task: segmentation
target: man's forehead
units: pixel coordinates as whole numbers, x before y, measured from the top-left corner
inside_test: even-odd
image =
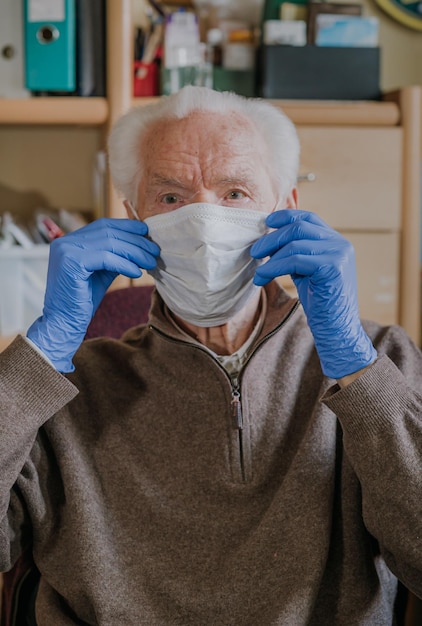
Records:
[[[238,184],[253,185],[262,169],[262,164],[267,154],[263,145],[263,139],[259,140],[258,133],[251,120],[237,114],[235,119],[220,113],[212,113],[206,115],[202,112],[182,120],[166,120],[166,124],[152,127],[141,149],[141,158],[144,163],[146,179],[149,187],[190,187],[200,181],[209,185]]]
[[[263,140],[253,122],[242,113],[234,112],[229,112],[225,114],[217,112],[194,111],[185,118],[180,119],[170,118],[154,122],[145,133],[142,149],[147,150],[174,149],[178,146],[184,146],[189,150],[190,145],[193,149],[199,146],[216,148],[220,145],[230,146],[237,144],[249,145]]]
[[[255,154],[237,153],[233,151],[224,156],[207,154],[202,157],[193,153],[180,155],[177,159],[177,151],[173,156],[147,160],[145,172],[152,183],[158,185],[169,182],[191,182],[205,177],[214,181],[227,181],[245,179],[254,179],[260,166],[259,160],[255,159]]]

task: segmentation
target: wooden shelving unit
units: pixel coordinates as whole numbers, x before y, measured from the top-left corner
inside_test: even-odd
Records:
[[[398,308],[397,319],[415,340],[419,342],[420,326],[419,234],[420,190],[419,186],[421,98],[421,88],[409,88],[388,96],[380,102],[294,101],[272,101],[276,106],[280,106],[298,127],[299,131],[307,137],[322,128],[318,149],[324,142],[324,136],[344,137],[338,129],[355,129],[361,135],[366,131],[373,136],[385,129],[386,133],[400,135],[395,144],[401,146],[396,151],[400,182],[396,184],[395,192],[401,204],[398,228],[399,245],[398,260]],[[31,98],[19,100],[0,100],[0,129],[16,129],[17,133],[34,133],[32,145],[41,138],[41,134],[46,128],[46,134],[59,133],[52,139],[63,136],[63,154],[73,126],[88,136],[91,150],[96,150],[91,134],[96,133],[98,145],[104,147],[110,127],[121,115],[134,106],[141,106],[155,102],[158,98],[132,98],[132,59],[133,55],[132,28],[132,0],[107,0],[107,77],[108,93],[106,98]],[[125,211],[109,180],[108,187],[108,212],[111,217],[125,217]],[[342,203],[347,194],[336,179],[336,201]],[[73,156],[69,176],[78,171],[78,159]],[[367,210],[382,215],[383,207],[367,205]],[[122,278],[114,283],[114,288],[128,285],[128,280]],[[348,145],[344,143],[340,157],[347,159]],[[304,185],[305,197],[311,188]],[[368,180],[373,175],[369,168],[367,174]],[[377,172],[378,180],[382,180],[382,173]],[[349,185],[351,174],[346,173]],[[345,138],[352,136],[345,131]],[[337,179],[342,176],[336,172]],[[3,341],[0,337],[0,349]]]

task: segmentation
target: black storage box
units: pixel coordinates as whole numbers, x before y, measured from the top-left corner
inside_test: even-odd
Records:
[[[260,48],[258,58],[258,93],[261,97],[277,99],[323,99],[346,100],[375,100],[380,98],[380,48],[339,48],[308,45],[301,47],[282,45],[267,45]]]
[[[238,70],[225,68],[217,66],[213,68],[213,88],[218,91],[230,91],[246,97],[254,97],[256,94],[256,81],[255,70]]]

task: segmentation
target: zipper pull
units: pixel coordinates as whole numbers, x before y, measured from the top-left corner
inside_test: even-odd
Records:
[[[231,402],[233,409],[233,416],[235,419],[236,425],[239,430],[243,430],[243,419],[241,403],[239,388],[233,387],[232,396],[232,402]]]

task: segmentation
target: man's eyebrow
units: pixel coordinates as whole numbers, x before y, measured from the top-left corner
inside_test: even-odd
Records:
[[[256,183],[248,176],[229,176],[231,177],[226,177],[218,179],[217,183],[224,185],[231,185],[236,186],[238,185],[246,187],[252,190],[256,189],[257,187]]]
[[[232,175],[230,176],[225,176],[212,181],[212,184],[216,184],[220,186],[242,186],[253,191],[257,190],[257,185],[250,175]],[[158,173],[153,173],[150,179],[151,186],[168,187],[186,189],[190,189],[190,185],[188,181],[184,181],[176,177]]]
[[[151,182],[153,185],[162,186],[177,187],[186,189],[187,187],[186,182],[182,181],[176,177],[171,177],[156,173],[151,176]]]

